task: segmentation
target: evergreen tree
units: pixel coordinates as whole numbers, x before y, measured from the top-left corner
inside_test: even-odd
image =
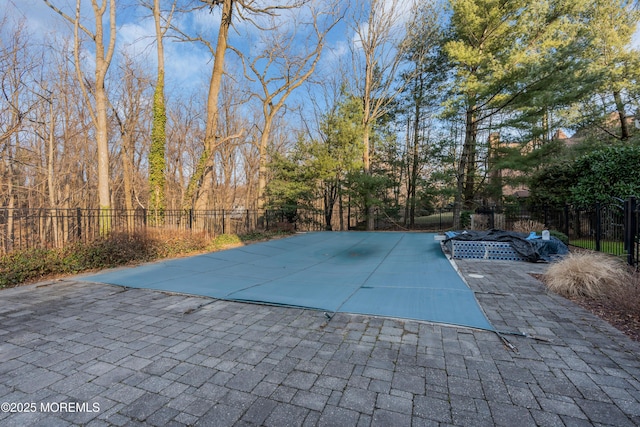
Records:
[[[636,9],[635,1],[627,0],[595,0],[586,8],[585,17],[589,43],[581,54],[589,65],[588,70],[592,77],[593,84],[591,94],[582,102],[575,106],[574,115],[578,126],[597,128],[600,135],[622,140],[628,140],[632,131],[629,118],[630,108],[640,92],[639,82],[640,74],[640,55],[638,51],[631,48],[632,37],[640,19],[640,10]]]
[[[463,110],[465,118],[465,130],[464,141],[457,166],[457,185],[454,218],[458,219],[461,208],[471,208],[478,188],[478,136],[484,123],[490,119],[513,111],[528,101],[545,99],[553,95],[547,88],[557,86],[564,71],[570,68],[575,52],[579,26],[575,18],[582,9],[581,1],[561,0],[518,2],[507,2],[495,0],[452,0],[451,39],[444,48],[455,70],[455,77],[452,81],[451,91],[454,96],[448,106],[452,114]]]
[[[344,192],[344,186],[347,175],[362,168],[362,104],[358,98],[348,95],[343,92],[342,97],[335,106],[323,119],[321,126],[321,140],[311,142],[309,149],[312,161],[311,168],[316,171],[322,196],[325,221],[325,226],[329,231],[332,227],[332,220],[335,203],[340,200]]]

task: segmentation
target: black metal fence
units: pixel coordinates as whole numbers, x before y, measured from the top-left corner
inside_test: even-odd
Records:
[[[142,209],[133,210],[117,209],[102,211],[95,209],[18,209],[0,208],[0,253],[29,248],[61,248],[76,242],[89,242],[101,236],[101,219],[106,217],[111,231],[131,233],[151,230],[200,232],[212,236],[223,234],[245,234],[258,230],[284,230],[313,231],[326,229],[325,218],[321,210],[298,210],[291,212],[276,210],[257,211],[240,209],[195,211],[191,210],[168,210],[161,212],[153,212]],[[531,231],[542,228],[559,231],[567,236],[571,245],[626,257],[629,264],[638,268],[640,255],[640,203],[633,197],[626,200],[616,200],[608,204],[599,204],[582,210],[571,206],[529,206],[517,205],[477,209],[477,218],[484,218],[483,227],[522,231]],[[417,219],[414,228],[431,231],[443,231],[453,227],[453,218],[450,210],[441,210],[434,214]],[[356,229],[364,227],[364,218],[359,211],[348,209],[342,218],[336,214],[333,219],[333,229]],[[377,213],[375,224],[377,229],[406,229],[405,221]]]
[[[580,208],[568,205],[560,206],[536,206],[516,205],[478,209],[477,212],[487,218],[486,223],[487,228],[497,228],[520,231],[532,231],[543,228],[560,232],[568,237],[570,245],[611,254],[622,257],[626,257],[629,264],[638,267],[638,259],[640,255],[639,205],[635,196],[626,200],[616,199],[610,203],[604,204],[599,203],[586,208]]]
[[[628,254],[627,258],[629,264],[633,266],[638,270],[640,265],[639,263],[640,253],[640,204],[634,196],[625,201],[624,210],[625,208],[625,217],[624,221],[625,227],[625,237],[624,244]]]
[[[185,210],[166,210],[162,212],[153,212],[142,209],[133,210],[119,209],[100,210],[96,209],[18,209],[0,208],[0,253],[32,248],[61,248],[76,242],[90,242],[101,236],[101,223],[107,222],[110,232],[119,232],[132,233],[150,230],[201,232],[212,236],[223,234],[245,234],[258,230],[272,230],[279,229],[288,230],[309,231],[324,229],[324,217],[317,211],[297,211],[293,216],[285,211],[267,210],[262,211],[250,210],[209,210],[205,211]]]

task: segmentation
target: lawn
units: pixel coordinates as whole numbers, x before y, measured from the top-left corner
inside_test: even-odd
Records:
[[[446,226],[453,223],[453,212],[444,212],[442,213],[437,213],[427,216],[416,217],[414,222],[418,225],[434,225],[434,226],[442,224]]]
[[[601,240],[600,243],[600,252],[601,252],[613,255],[625,255],[624,242],[619,241]],[[570,245],[586,249],[595,250],[596,248],[596,243],[595,239],[570,239]]]

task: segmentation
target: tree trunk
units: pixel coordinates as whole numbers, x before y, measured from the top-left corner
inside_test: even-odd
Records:
[[[424,84],[422,76],[421,74],[419,77],[419,93],[415,100],[415,119],[413,133],[412,162],[409,189],[410,187],[410,225],[415,226],[416,196],[416,188],[418,179],[419,169],[420,122],[421,114],[421,103]]]
[[[620,91],[615,90],[613,93],[616,106],[619,118],[621,130],[621,135],[620,140],[628,140],[630,136],[628,123],[627,122],[627,118],[624,107],[624,103],[623,103]]]
[[[108,136],[109,123],[107,114],[108,100],[105,84],[105,79],[110,63],[114,47],[116,34],[115,9],[115,0],[110,0],[110,9],[109,46],[108,51],[105,55],[104,36],[104,30],[102,20],[105,8],[99,9],[96,0],[92,0],[96,26],[95,37],[96,57],[95,84],[96,126],[96,136],[98,160],[98,194],[100,210],[100,234],[105,235],[111,230],[110,174]],[[80,4],[78,0],[78,9]],[[79,16],[79,10],[76,15]]]
[[[463,154],[466,158],[465,166],[466,166],[464,183],[463,200],[464,208],[468,209],[472,208],[475,195],[476,163],[477,137],[476,107],[473,106],[467,110],[465,141]]]
[[[267,154],[268,144],[270,136],[272,124],[272,115],[266,112],[264,115],[265,121],[264,128],[260,136],[259,149],[259,162],[258,185],[258,210],[263,210],[266,205],[265,192],[266,188],[267,168]]]
[[[154,223],[162,223],[166,203],[165,196],[165,166],[166,130],[166,112],[164,92],[164,61],[163,38],[164,32],[161,25],[161,19],[160,0],[154,0],[153,9],[157,49],[158,70],[153,102],[153,119],[151,135],[151,144],[148,156],[149,166],[149,205],[150,213],[154,219]]]
[[[333,213],[334,207],[338,197],[338,188],[339,182],[335,181],[330,183],[325,184],[324,193],[324,205],[325,227],[327,231],[332,231],[332,223]]]
[[[375,228],[374,208],[372,200],[373,196],[371,188],[369,188],[369,181],[366,184],[366,191],[364,195],[364,205],[366,224],[366,231],[373,231]],[[370,127],[368,123],[366,123],[363,130],[363,138],[364,146],[363,155],[364,173],[367,178],[372,177],[370,163]]]
[[[457,171],[457,184],[454,205],[454,228],[460,228],[461,224],[460,219],[462,210],[470,208],[473,196],[475,181],[475,158],[477,130],[477,124],[475,121],[475,105],[471,105],[466,111],[465,138]],[[469,176],[470,172],[473,175]]]
[[[100,235],[106,235],[111,230],[110,213],[111,204],[110,199],[109,149],[108,148],[108,122],[106,105],[107,101],[104,85],[104,77],[102,76],[96,84],[96,105],[97,127],[96,132],[98,159],[98,194],[100,210]]]
[[[231,24],[234,0],[224,0],[221,20],[218,35],[213,67],[210,83],[207,104],[207,117],[204,144],[204,148],[195,171],[190,180],[185,196],[184,208],[207,209],[209,201],[208,197],[212,187],[213,160],[216,147],[217,133],[219,110],[218,104],[224,67],[225,54],[228,46],[228,33]]]
[[[125,208],[127,211],[127,226],[129,231],[134,231],[133,200],[133,146],[130,132],[126,132],[123,136],[122,143],[122,160],[123,172],[124,200]]]
[[[48,144],[47,167],[47,186],[50,211],[50,216],[52,223],[52,230],[54,241],[54,246],[57,248],[61,246],[61,242],[59,238],[58,222],[56,213],[57,209],[57,204],[55,196],[55,186],[54,161],[55,157],[54,132],[55,125],[54,121],[53,106],[52,100],[49,101],[49,121]]]

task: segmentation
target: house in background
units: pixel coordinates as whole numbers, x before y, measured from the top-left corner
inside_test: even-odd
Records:
[[[494,133],[489,136],[489,173],[488,180],[494,196],[489,198],[488,203],[496,206],[506,197],[518,200],[526,199],[530,194],[528,186],[523,183],[518,183],[518,178],[524,175],[520,171],[508,169],[500,169],[496,166],[505,148],[517,148],[524,155],[532,151],[536,147],[533,141],[522,146],[517,143],[501,143],[498,133]],[[594,124],[580,128],[571,136],[567,135],[564,130],[558,129],[550,140],[560,142],[567,147],[576,146],[588,139],[600,138],[605,139],[621,139],[621,129],[618,112],[610,114],[603,124]],[[636,120],[636,116],[630,115],[626,119],[628,129],[640,129],[640,120]]]

